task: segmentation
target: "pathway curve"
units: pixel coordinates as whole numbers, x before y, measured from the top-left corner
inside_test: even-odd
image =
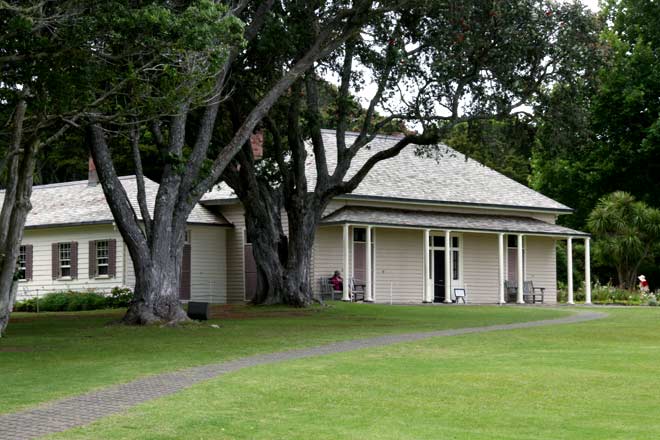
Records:
[[[170,395],[200,382],[249,367],[311,357],[414,341],[435,337],[443,337],[467,334],[585,322],[606,317],[606,313],[592,312],[579,312],[567,317],[528,322],[403,334],[396,334],[338,342],[320,346],[266,354],[255,355],[230,361],[190,368],[170,373],[155,375],[99,390],[42,404],[36,407],[18,412],[0,415],[0,440],[22,440],[31,439],[88,424],[107,416],[118,413],[146,401]]]

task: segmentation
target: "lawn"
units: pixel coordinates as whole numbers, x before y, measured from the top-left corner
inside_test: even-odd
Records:
[[[252,368],[199,384],[181,393],[142,405],[126,415],[114,416],[89,426],[54,436],[58,439],[180,439],[451,439],[652,439],[660,437],[660,308],[604,309],[610,315],[607,319],[571,325],[505,331],[434,339]],[[514,309],[438,308],[428,313],[462,314],[462,320],[483,313],[493,319],[501,313],[511,313]],[[408,313],[404,308],[392,308],[397,313]],[[526,309],[521,313],[534,313],[534,309]]]
[[[316,307],[305,311],[283,308],[243,308],[235,316],[201,325],[176,328],[130,328],[111,324],[121,316],[121,311],[27,314],[14,314],[6,338],[0,339],[0,413],[10,412],[60,397],[77,394],[96,388],[127,381],[147,375],[231,359],[257,353],[270,352],[374,335],[530,321],[565,315],[565,311],[547,309],[507,307],[410,307],[334,303],[329,308]],[[357,374],[367,367],[360,367],[349,374]],[[209,324],[218,324],[220,328],[213,328]]]

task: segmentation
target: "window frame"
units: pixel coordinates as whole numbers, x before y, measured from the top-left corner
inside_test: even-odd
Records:
[[[58,244],[59,266],[58,264],[59,278],[68,279],[72,278],[72,265],[73,249],[72,242],[60,242]],[[63,258],[63,252],[66,252],[66,247],[68,247],[68,258]],[[64,269],[68,270],[68,274],[64,274]],[[68,264],[62,264],[66,261],[68,261]]]
[[[103,240],[95,240],[95,269],[96,277],[102,278],[106,278],[110,276],[110,240],[107,239]],[[105,256],[100,256],[100,250],[103,250],[100,244],[105,244]],[[101,268],[105,268],[105,273],[102,272]],[[105,263],[101,263],[100,260],[105,260]]]
[[[17,270],[18,274],[17,281],[28,281],[27,274],[27,262],[28,264],[27,258],[28,256],[27,245],[19,245],[19,252],[17,258]]]

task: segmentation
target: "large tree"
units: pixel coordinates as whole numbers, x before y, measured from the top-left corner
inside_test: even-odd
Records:
[[[389,14],[372,14],[362,31],[306,71],[304,76],[292,84],[290,92],[266,117],[263,124],[267,141],[264,161],[256,162],[247,143],[236,157],[234,165],[225,170],[224,178],[239,197],[246,211],[246,228],[252,243],[258,268],[257,302],[307,305],[312,299],[309,271],[315,230],[331,198],[353,191],[376,164],[396,155],[406,147],[418,145],[421,153],[433,154],[436,144],[445,138],[458,123],[495,118],[533,117],[528,108],[540,102],[545,91],[556,82],[574,82],[582,73],[596,41],[598,25],[594,17],[577,4],[559,4],[550,1],[526,0],[503,2],[473,0],[468,1],[427,2],[393,8]],[[259,73],[264,53],[268,62],[293,55],[315,39],[318,29],[302,15],[294,44],[275,49],[265,41],[246,53],[246,63],[255,66],[249,74]],[[330,165],[321,130],[325,118],[319,100],[322,77],[332,74],[338,79],[339,86],[332,123],[336,130],[336,165]],[[402,122],[417,124],[418,133],[405,134],[391,148],[372,153],[362,165],[350,170],[359,152],[369,151],[369,144],[387,124]],[[362,113],[350,106],[351,96],[360,93],[369,77],[373,79],[375,91]],[[235,95],[228,104],[230,116],[244,114],[253,98],[247,93]],[[314,153],[315,175],[310,181],[305,166],[308,150]],[[347,127],[358,127],[358,134],[347,143]],[[238,82],[255,82],[251,75],[233,77]],[[282,209],[288,222],[288,235],[284,234]],[[267,73],[258,77],[262,82]]]
[[[656,206],[660,189],[660,162],[656,159],[660,154],[660,76],[660,8],[652,2],[640,0],[613,0],[604,3],[603,17],[608,24],[601,37],[601,44],[607,56],[592,82],[577,89],[562,85],[557,91],[558,95],[572,95],[572,107],[554,105],[555,117],[544,126],[537,141],[546,147],[535,155],[533,181],[536,188],[576,209],[576,215],[563,219],[575,227],[583,227],[590,212],[602,196],[618,190],[629,192],[639,200]]]
[[[166,102],[175,109],[167,116],[143,118],[140,107],[142,88],[127,96],[124,105],[137,110],[133,120],[112,118],[113,109],[100,107],[96,115],[89,114],[88,140],[106,198],[131,256],[137,274],[134,298],[124,319],[124,323],[141,324],[166,321],[175,323],[187,319],[178,299],[179,276],[187,219],[195,204],[218,180],[234,156],[249,139],[258,123],[277,101],[319,58],[323,58],[360,30],[371,13],[384,13],[376,2],[361,0],[350,2],[277,2],[269,1],[212,2],[199,0],[190,5],[206,5],[209,27],[205,28],[195,21],[190,21],[180,32],[202,33],[202,38],[182,39],[175,61],[167,65],[167,75],[145,81],[148,96],[162,94],[161,87],[151,88],[153,83],[170,85],[169,79],[188,78],[175,91]],[[271,67],[273,82],[266,87],[252,88],[247,83],[239,86],[252,90],[254,100],[244,114],[234,116],[235,126],[221,125],[217,127],[225,135],[223,142],[211,144],[219,109],[229,96],[239,92],[230,86],[229,80],[236,72],[250,68],[241,63],[243,54],[252,42],[263,36],[262,29],[265,21],[279,25],[279,35],[269,35],[273,44],[287,44],[289,28],[301,14],[310,18],[307,24],[317,31],[295,55]],[[119,138],[115,133],[126,133],[133,146],[136,173],[138,184],[139,217],[118,180],[109,145]],[[156,146],[164,160],[153,212],[149,212],[145,196],[140,145],[144,141]],[[213,27],[243,22],[242,40],[234,40]],[[112,56],[115,50],[123,50],[124,46],[107,45],[101,41],[102,48]],[[179,13],[180,6],[158,1],[172,14]],[[140,44],[140,41],[124,41],[125,45]],[[187,46],[191,42],[196,44],[202,41],[201,47]]]
[[[660,235],[660,210],[650,207],[643,202],[638,201],[630,194],[620,191],[602,197],[588,218],[589,229],[593,232],[596,239],[594,245],[596,260],[616,268],[619,287],[631,289],[635,286],[639,268],[644,261],[653,259],[660,249],[658,242]]]
[[[0,144],[2,185],[4,189],[2,209],[0,213],[0,335],[5,331],[15,298],[16,288],[15,276],[17,254],[30,204],[35,157],[42,148],[56,141],[81,119],[82,113],[108,97],[104,95],[90,98],[87,78],[101,72],[92,68],[89,47],[95,27],[101,17],[85,18],[85,2],[66,0],[57,2],[44,0],[22,1],[0,1],[0,122]]]

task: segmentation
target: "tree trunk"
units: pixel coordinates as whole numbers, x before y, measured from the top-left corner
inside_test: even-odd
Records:
[[[30,199],[32,188],[35,154],[38,144],[38,140],[33,140],[22,146],[22,129],[26,106],[25,101],[21,101],[16,108],[13,122],[14,128],[9,154],[13,154],[8,169],[8,180],[2,209],[0,213],[0,338],[6,330],[16,297],[17,285],[15,280],[16,264],[20,245],[23,235],[24,227],[27,215],[31,208]]]
[[[128,249],[134,266],[136,283],[133,299],[122,322],[126,324],[135,325],[162,323],[175,324],[189,320],[179,301],[179,286],[182,256],[188,217],[192,206],[176,202],[177,188],[180,177],[169,175],[163,178],[157,195],[155,211],[158,215],[151,221],[148,233],[144,231],[122,185],[115,172],[104,132],[99,125],[91,125],[88,132],[92,155],[107,202],[111,210],[117,226]],[[142,192],[138,197],[146,197]],[[146,200],[141,201],[146,207]]]
[[[174,258],[163,258],[162,261],[147,261],[137,260],[135,265],[136,281],[134,298],[121,322],[130,325],[146,325],[165,322],[173,324],[189,320],[179,301],[180,258],[178,265]]]
[[[254,302],[260,304],[284,304],[301,307],[311,304],[313,300],[311,279],[312,253],[316,228],[319,220],[314,203],[304,203],[300,209],[292,209],[287,212],[289,224],[288,238],[282,233],[281,216],[281,209],[278,205],[268,202],[266,197],[251,201],[248,197],[244,201],[248,237],[251,241],[258,273],[257,286],[257,294]]]

